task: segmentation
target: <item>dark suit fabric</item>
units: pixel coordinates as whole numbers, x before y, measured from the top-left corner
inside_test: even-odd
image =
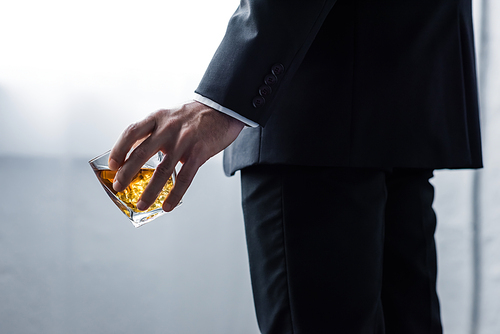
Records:
[[[438,301],[435,289],[436,276],[434,238],[435,218],[432,206],[433,191],[428,182],[432,170],[440,168],[478,168],[482,166],[471,7],[471,0],[243,0],[230,21],[225,36],[195,92],[259,124],[257,128],[245,128],[224,153],[224,170],[229,175],[242,169],[242,193],[255,303],[260,327],[264,334],[360,333],[441,333]]]
[[[246,166],[260,163],[331,166],[376,167],[465,168],[482,166],[470,0],[421,0],[260,1],[244,1],[229,23],[228,31],[197,90],[201,94],[259,123],[264,127],[245,129],[225,153],[225,169],[228,174]],[[266,103],[257,109],[251,104],[275,63],[283,65],[285,69],[272,87],[272,93],[265,97]]]
[[[361,168],[288,166],[280,165],[259,165],[243,169],[241,173],[244,215],[256,311],[261,331],[266,334],[346,333],[353,334],[442,334],[438,299],[436,293],[436,271],[434,233],[436,222],[432,205],[434,190],[428,181],[433,170],[413,169],[396,169],[389,171]]]

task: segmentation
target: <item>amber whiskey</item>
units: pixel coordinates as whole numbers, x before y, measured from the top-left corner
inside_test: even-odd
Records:
[[[134,178],[126,189],[120,192],[113,191],[113,181],[117,171],[105,170],[100,170],[97,175],[101,182],[126,205],[135,212],[142,212],[137,209],[137,203],[141,195],[150,181],[154,173],[154,169],[142,168]],[[158,196],[155,202],[150,206],[146,212],[161,208],[163,203],[173,186],[172,178],[169,179]]]

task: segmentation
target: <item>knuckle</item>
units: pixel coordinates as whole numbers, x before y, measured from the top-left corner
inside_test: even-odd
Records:
[[[145,118],[143,122],[146,123],[154,123],[154,125],[156,128],[158,121],[157,113],[151,113]]]
[[[188,186],[191,182],[191,178],[185,175],[179,174],[176,179],[176,184],[182,188],[184,188]]]
[[[138,123],[135,123],[131,124],[125,129],[124,134],[125,137],[130,137],[135,138],[138,134],[139,130]]]
[[[197,133],[196,130],[190,127],[185,127],[187,128],[184,128],[181,135],[182,137],[187,139],[190,138],[195,137]]]
[[[168,179],[169,176],[170,178],[171,171],[170,173],[170,168],[165,164],[161,164],[156,167],[155,174],[159,177],[163,179]]]
[[[143,147],[142,146],[138,146],[138,147],[134,149],[134,155],[140,160],[146,160],[149,158],[147,150]]]
[[[149,116],[154,117],[158,116],[160,117],[167,116],[168,112],[168,110],[166,109],[160,109],[158,110]]]

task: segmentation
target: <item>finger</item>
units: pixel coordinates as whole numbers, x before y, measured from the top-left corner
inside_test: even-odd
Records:
[[[188,160],[182,167],[177,176],[174,186],[167,197],[162,206],[163,210],[168,212],[177,206],[189,187],[200,166],[199,164],[191,163]]]
[[[161,163],[157,166],[153,175],[148,185],[142,194],[140,200],[137,205],[137,208],[142,211],[143,211],[150,207],[156,200],[165,185],[172,174],[178,159],[177,160],[173,159],[168,155],[166,155]]]
[[[137,141],[141,140],[147,136],[155,129],[156,125],[156,119],[151,115],[139,122],[129,125],[124,131],[121,135],[118,140],[115,144],[110,153],[108,164],[111,170],[117,170],[124,162],[128,153]]]
[[[151,136],[145,140],[131,152],[129,157],[118,171],[115,176],[113,185],[113,189],[118,192],[123,191],[137,174],[141,168],[152,156],[158,152],[158,148],[153,141]]]

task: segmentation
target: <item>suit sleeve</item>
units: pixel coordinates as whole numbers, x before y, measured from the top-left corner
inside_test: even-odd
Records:
[[[300,65],[315,37],[336,0],[242,0],[238,8],[229,21],[226,33],[198,87],[196,93],[219,104],[264,127],[275,105],[285,94],[287,85]]]

